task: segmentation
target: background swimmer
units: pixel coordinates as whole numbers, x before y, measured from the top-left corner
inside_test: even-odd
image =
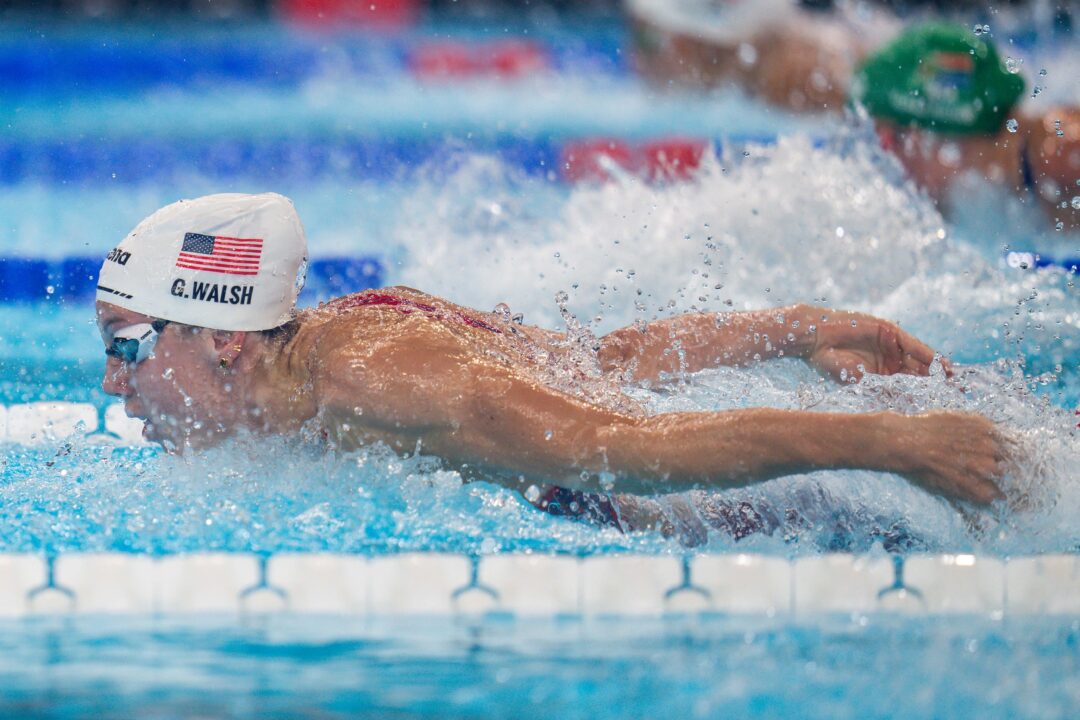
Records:
[[[934,23],[912,27],[865,61],[855,79],[852,96],[874,116],[883,145],[900,160],[909,176],[945,209],[964,199],[950,197],[955,180],[967,173],[975,173],[988,182],[1005,187],[1038,203],[1061,229],[1080,226],[1080,203],[1071,203],[1080,177],[1080,108],[1058,106],[1040,114],[1026,113],[1016,106],[1026,86],[1022,77],[1005,67],[992,42],[959,25]]]
[[[203,447],[243,429],[265,434],[306,433],[342,449],[380,441],[402,453],[423,452],[439,456],[470,478],[494,479],[521,489],[534,482],[555,482],[569,489],[647,494],[737,486],[815,470],[857,468],[899,473],[928,492],[984,504],[1002,496],[996,483],[1007,463],[1006,443],[989,420],[971,413],[939,412],[911,416],[895,413],[829,414],[759,408],[724,412],[647,415],[618,389],[623,382],[661,381],[667,373],[754,362],[780,356],[798,357],[839,380],[858,378],[863,372],[928,375],[934,351],[894,325],[866,315],[799,306],[761,312],[688,315],[609,333],[596,346],[597,369],[578,367],[583,392],[573,393],[551,381],[550,367],[570,361],[565,335],[519,324],[495,314],[477,312],[407,288],[367,291],[293,314],[307,243],[291,203],[280,195],[214,195],[165,207],[139,224],[118,246],[128,262],[104,261],[99,282],[97,315],[109,357],[103,385],[106,392],[123,397],[128,414],[146,419],[146,436],[176,450]],[[221,286],[212,296],[194,287]]]
[[[635,37],[635,62],[642,75],[659,85],[678,84],[702,87],[733,85],[774,105],[796,111],[837,113],[854,101],[865,106],[875,120],[884,147],[894,153],[911,179],[947,212],[964,198],[949,197],[958,177],[973,172],[990,183],[1008,188],[1042,207],[1058,230],[1080,227],[1080,203],[1072,203],[1080,176],[1080,109],[1066,105],[1035,114],[1018,107],[1025,84],[1017,69],[1006,68],[989,37],[956,23],[928,22],[905,28],[890,13],[830,5],[824,13],[813,4],[776,0],[760,3],[730,2],[711,4],[685,0],[671,5],[653,0],[635,0],[627,5]]]

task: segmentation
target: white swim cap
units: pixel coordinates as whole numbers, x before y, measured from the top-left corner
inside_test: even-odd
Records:
[[[252,195],[229,193],[182,200],[160,209],[139,223],[105,259],[98,280],[97,299],[153,317],[212,329],[254,331],[274,328],[289,320],[304,281],[307,263],[307,245],[303,227],[290,199],[275,193]]]

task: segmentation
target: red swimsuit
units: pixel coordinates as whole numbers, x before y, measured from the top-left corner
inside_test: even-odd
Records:
[[[327,306],[339,309],[347,309],[355,307],[373,305],[388,305],[397,307],[402,314],[409,314],[415,310],[423,312],[438,318],[449,317],[472,327],[478,328],[501,334],[500,329],[484,321],[469,316],[457,311],[443,311],[433,305],[418,302],[386,293],[364,291],[359,293],[342,297],[329,302]]]

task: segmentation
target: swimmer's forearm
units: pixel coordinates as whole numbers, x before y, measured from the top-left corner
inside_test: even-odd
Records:
[[[633,426],[614,426],[603,429],[598,440],[604,447],[608,470],[624,481],[618,488],[628,492],[678,491],[696,487],[723,488],[742,486],[784,476],[828,469],[864,469],[895,472],[907,470],[897,449],[895,429],[902,416],[891,413],[859,414],[825,414],[762,408],[720,413],[669,414],[652,417]]]
[[[693,372],[719,366],[748,366],[760,361],[784,357],[805,358],[812,352],[815,340],[814,327],[823,309],[807,305],[798,304],[768,310],[722,313],[703,313],[682,316],[648,324],[644,337],[623,336],[626,340],[639,345],[632,354],[639,359],[639,366],[646,376],[661,372]]]

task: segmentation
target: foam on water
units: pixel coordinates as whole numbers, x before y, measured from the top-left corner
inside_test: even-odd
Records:
[[[463,485],[459,474],[442,469],[437,459],[426,457],[401,458],[380,445],[347,455],[327,454],[322,446],[249,440],[233,440],[215,449],[183,457],[169,456],[158,450],[103,446],[90,441],[56,442],[44,448],[8,448],[0,486],[0,546],[6,551],[114,550],[158,553],[213,549],[256,552],[317,551],[376,553],[422,550],[486,553],[515,549],[586,550],[613,549],[657,551],[665,545],[657,535],[630,537],[577,524],[557,522],[529,506],[519,493],[483,484]]]
[[[1063,363],[1078,346],[1078,305],[1071,278],[1063,273],[1024,274],[1005,270],[996,256],[1016,239],[998,235],[995,248],[972,244],[964,227],[949,228],[931,204],[902,181],[897,166],[864,137],[840,137],[835,147],[815,149],[806,138],[781,139],[775,147],[750,148],[748,157],[708,159],[696,182],[665,186],[633,180],[575,189],[555,217],[529,205],[529,184],[489,158],[477,157],[451,177],[423,188],[405,208],[394,238],[408,253],[399,280],[483,309],[504,301],[536,324],[559,323],[555,293],[568,292],[572,310],[583,319],[595,319],[598,331],[683,310],[742,309],[805,302],[862,310],[893,318],[956,358],[978,360],[1024,355],[1031,362]]]

